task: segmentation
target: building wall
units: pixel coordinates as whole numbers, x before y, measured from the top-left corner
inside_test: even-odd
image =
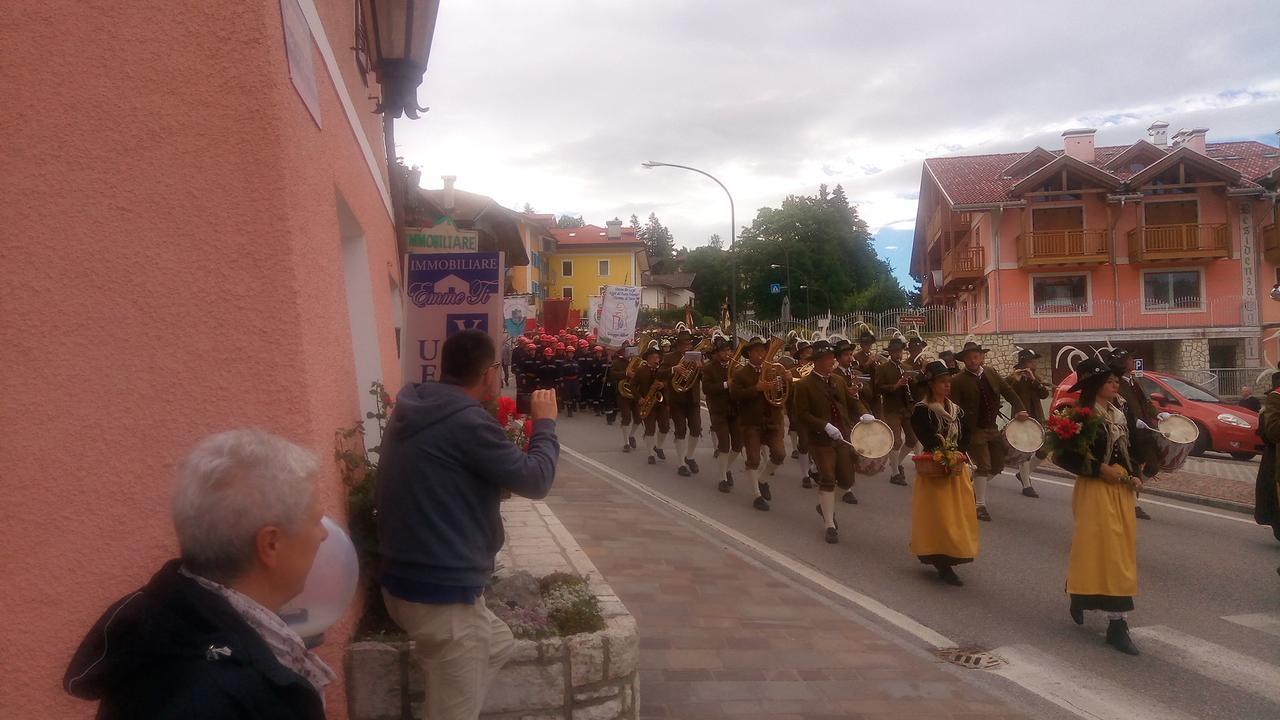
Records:
[[[579,251],[561,251],[549,255],[550,267],[555,279],[549,297],[563,297],[563,288],[572,287],[573,298],[570,307],[584,311],[588,310],[588,297],[599,294],[602,285],[639,285],[634,260],[634,255],[630,253]],[[599,260],[609,260],[609,273],[603,276],[598,273]],[[565,276],[562,271],[563,261],[573,261],[573,272],[571,276]]]
[[[101,1],[34,3],[0,31],[0,40],[14,57],[40,63],[6,82],[10,121],[0,190],[10,203],[0,295],[7,332],[0,354],[7,380],[0,418],[9,435],[0,452],[6,472],[7,546],[0,568],[7,594],[0,630],[12,658],[0,698],[0,717],[86,718],[93,708],[60,692],[60,677],[79,640],[107,605],[141,584],[177,550],[169,518],[169,488],[175,466],[194,442],[212,432],[246,425],[265,428],[314,449],[322,458],[321,489],[328,514],[342,519],[345,505],[336,467],[330,462],[334,431],[360,418],[345,285],[342,242],[357,227],[366,248],[376,342],[373,358],[391,388],[399,384],[392,309],[396,262],[390,215],[373,173],[385,176],[380,121],[351,60],[352,4],[335,0],[301,3],[322,20],[327,37],[312,48],[323,127],[318,128],[290,82],[277,0],[152,7]],[[354,611],[330,632],[321,654],[339,673]],[[346,717],[341,680],[327,691],[330,717]],[[342,76],[332,82],[319,46],[329,47]],[[340,227],[338,206],[348,208],[346,227]],[[354,127],[341,98],[350,97]],[[371,149],[372,169],[357,138]]]

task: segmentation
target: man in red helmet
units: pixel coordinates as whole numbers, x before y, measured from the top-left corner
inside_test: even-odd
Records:
[[[561,364],[557,361],[555,347],[548,346],[543,349],[542,359],[537,365],[535,373],[536,379],[536,389],[543,390],[551,389],[559,391],[561,371]]]

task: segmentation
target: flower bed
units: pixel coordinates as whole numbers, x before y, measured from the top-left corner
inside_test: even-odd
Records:
[[[635,621],[575,541],[545,504],[518,499],[502,503],[508,541],[498,560],[500,570],[486,591],[486,602],[511,625],[517,638],[512,658],[497,676],[489,692],[482,717],[487,720],[634,720],[638,715],[638,634]],[[409,642],[354,642],[347,650],[348,709],[351,720],[404,720],[423,718],[424,681]]]

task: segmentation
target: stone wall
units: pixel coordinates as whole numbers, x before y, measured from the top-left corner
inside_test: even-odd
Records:
[[[513,657],[497,676],[486,699],[481,720],[635,720],[639,715],[638,634],[636,622],[566,529],[544,503],[515,499],[503,503],[502,511],[508,543],[498,557],[499,574],[524,570],[538,577],[557,571],[577,574],[587,578],[592,591],[599,600],[606,623],[604,631],[561,638],[516,641]],[[422,720],[425,680],[409,643],[359,642],[348,647],[347,678],[350,720]]]
[[[1178,341],[1178,348],[1174,366],[1178,371],[1195,370],[1201,370],[1209,368],[1209,347],[1208,340],[1204,338],[1197,338],[1193,339],[1183,339]]]

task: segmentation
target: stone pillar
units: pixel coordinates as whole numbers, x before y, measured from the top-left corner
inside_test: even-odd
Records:
[[[1176,370],[1203,370],[1209,368],[1209,359],[1208,340],[1203,338],[1185,339],[1180,341],[1176,363]]]

